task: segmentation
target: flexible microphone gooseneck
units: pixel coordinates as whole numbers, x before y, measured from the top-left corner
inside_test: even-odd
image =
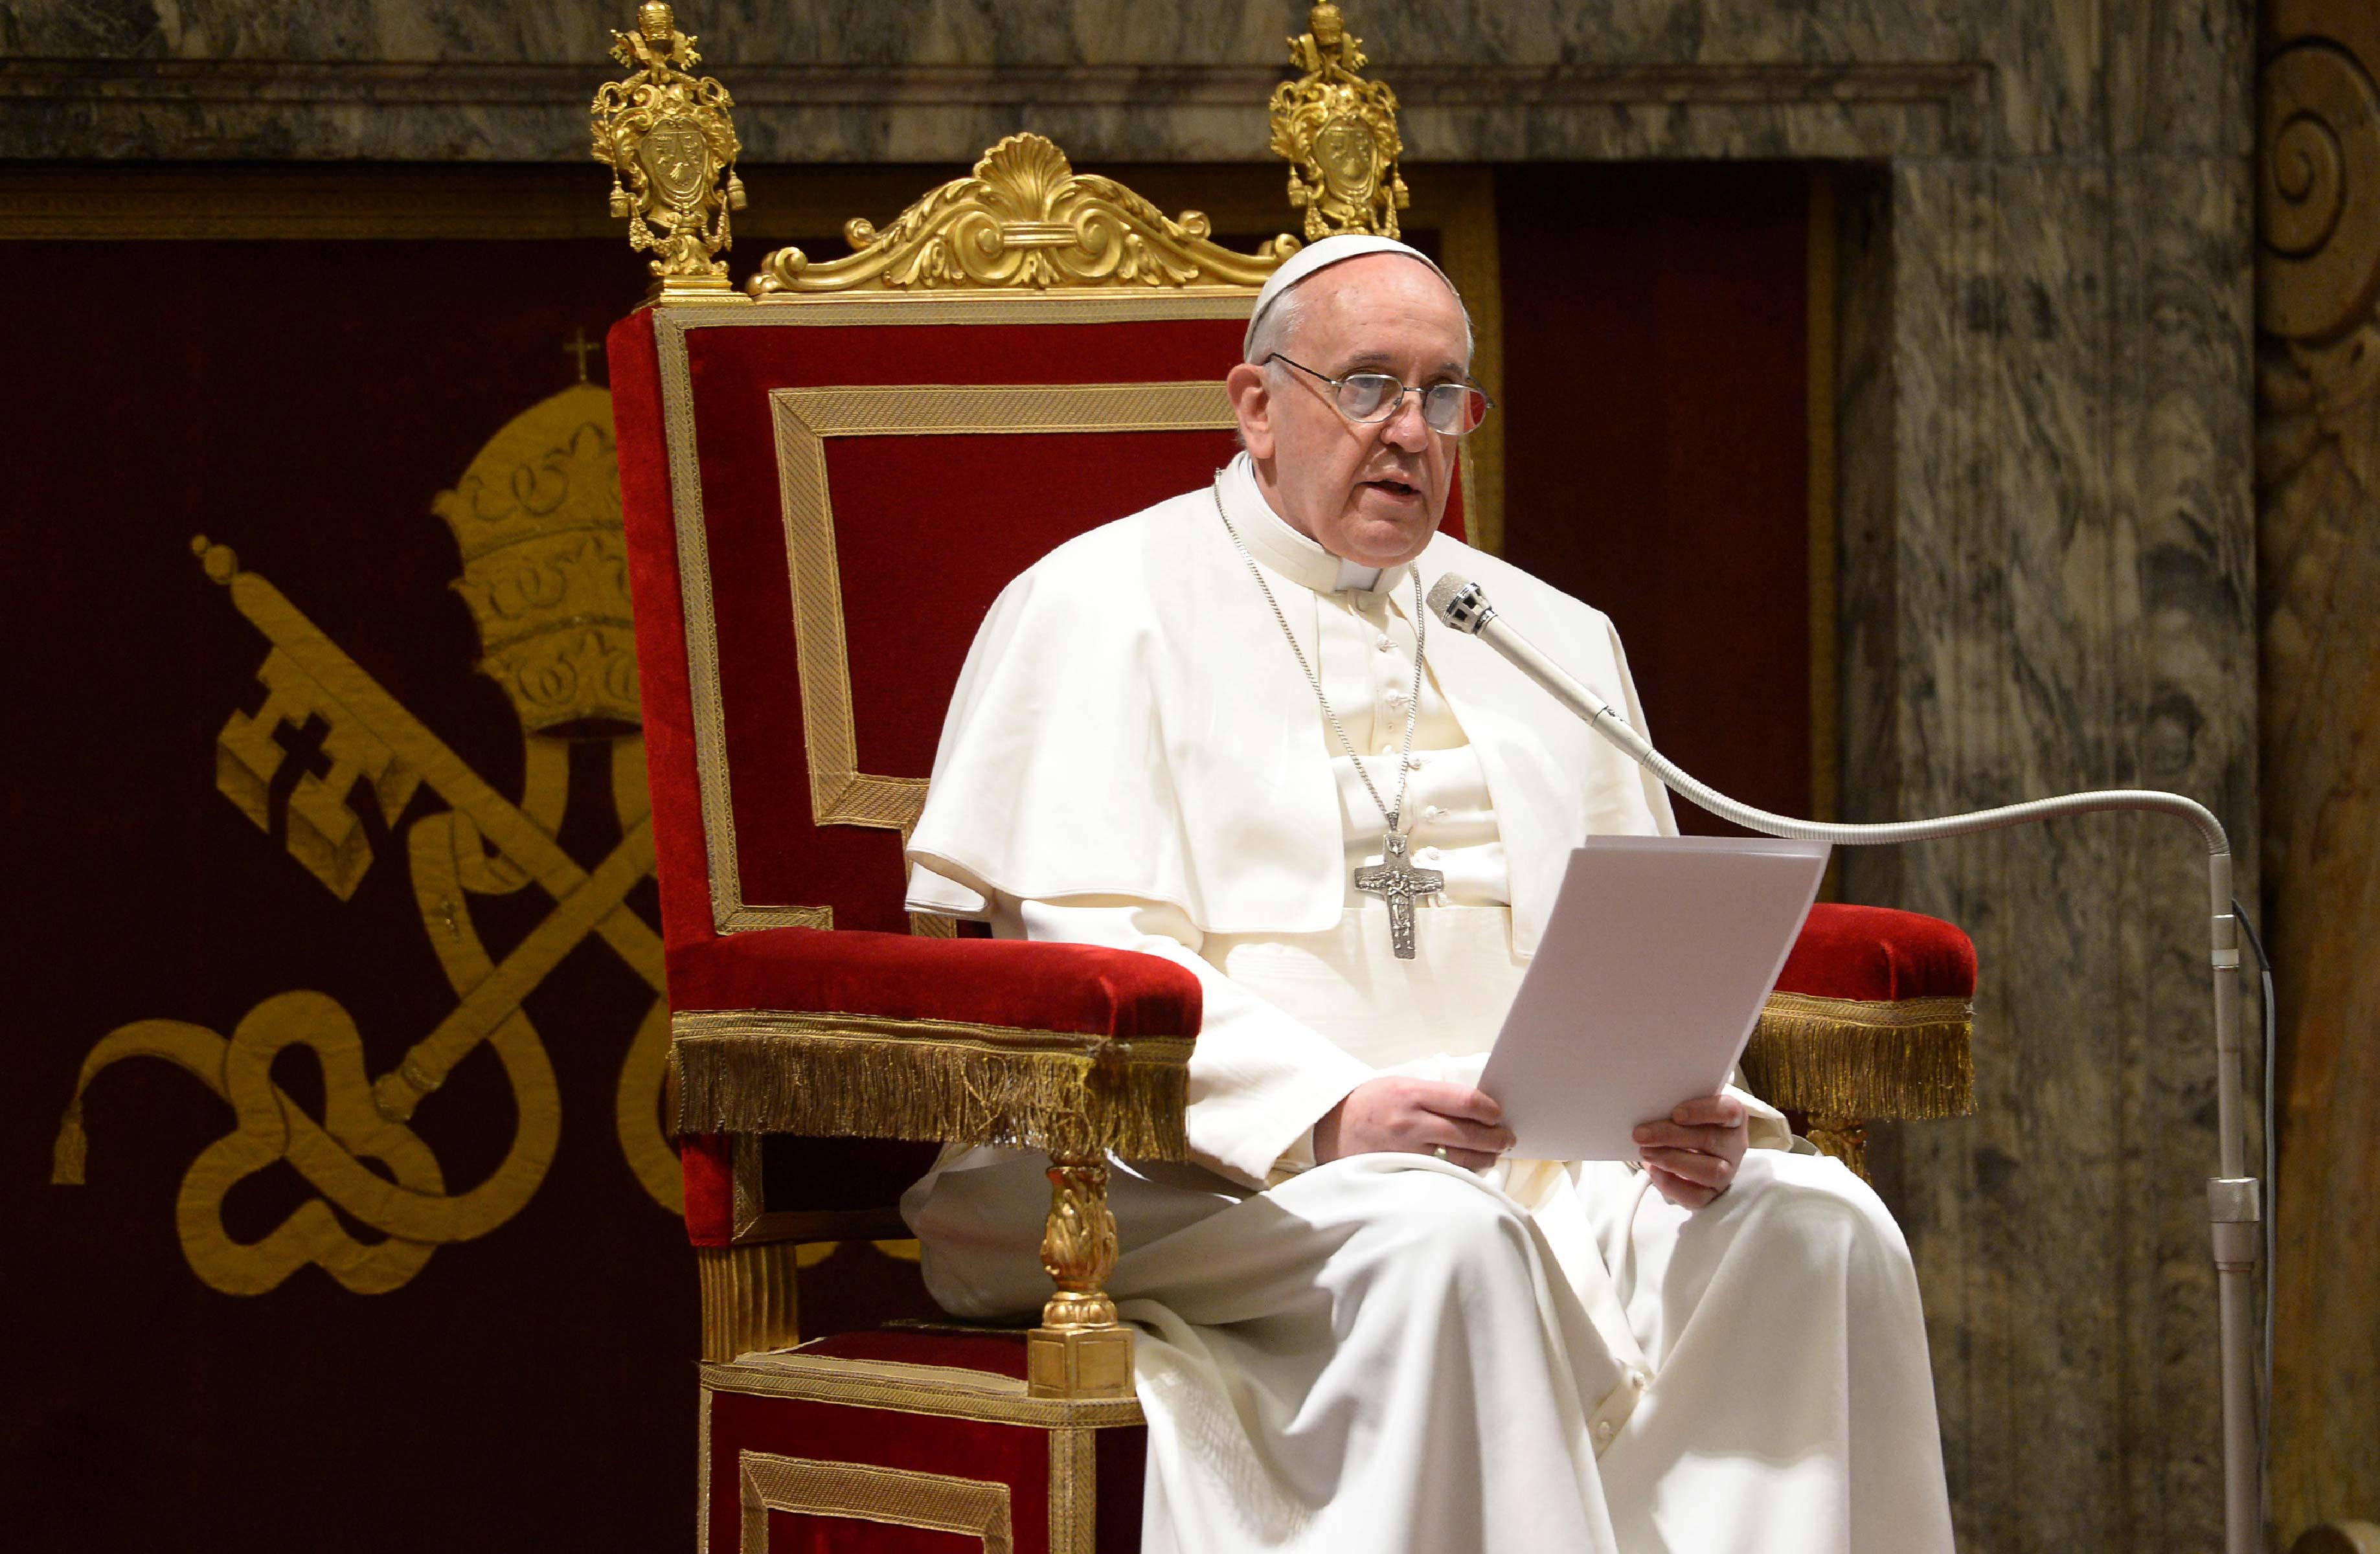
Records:
[[[2186,819],[2199,832],[2208,855],[2220,1172],[2208,1182],[2208,1211],[2217,1286],[2221,1366],[2227,1554],[2257,1554],[2262,1548],[2262,1458],[2258,1430],[2249,1281],[2258,1256],[2262,1183],[2246,1172],[2236,1003],[2240,959],[2228,835],[2214,813],[2187,796],[2155,790],[2116,789],[2084,792],[1916,821],[1868,824],[1825,823],[1781,816],[1740,803],[1701,783],[1665,757],[1610,704],[1568,674],[1504,622],[1479,585],[1451,572],[1439,577],[1427,595],[1428,607],[1451,629],[1478,637],[1560,703],[1685,799],[1714,815],[1766,835],[1851,845],[1889,844],[1968,835],[2062,816],[2121,810],[2155,811]]]

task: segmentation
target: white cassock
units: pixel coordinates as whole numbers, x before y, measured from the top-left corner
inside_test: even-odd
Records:
[[[1199,975],[1206,1014],[1191,1063],[1190,1166],[1117,1165],[1110,1191],[1123,1251],[1108,1288],[1136,1327],[1136,1387],[1150,1426],[1143,1546],[1151,1554],[1255,1551],[1923,1554],[1953,1547],[1919,1296],[1902,1237],[1874,1194],[1835,1160],[1794,1150],[1779,1114],[1755,1100],[1752,1150],[1732,1189],[1700,1212],[1675,1208],[1620,1162],[1506,1161],[1483,1177],[1425,1156],[1370,1154],[1312,1166],[1311,1126],[1356,1085],[1385,1073],[1474,1079],[1540,933],[1567,856],[1585,833],[1674,831],[1664,792],[1473,637],[1430,628],[1408,809],[1417,864],[1445,872],[1445,892],[1417,913],[1417,959],[1393,958],[1384,905],[1352,891],[1351,869],[1379,859],[1383,824],[1205,489],[1079,537],[1024,573],[991,608],[962,676],[911,852],[911,907],[988,919],[1001,936],[1102,943],[1167,956]],[[1466,572],[1556,658],[1643,725],[1617,638],[1603,615],[1441,534],[1415,565],[1378,574],[1334,559],[1272,516],[1242,455],[1216,486],[1376,784],[1393,798],[1416,636],[1411,573]],[[931,1293],[954,1314],[990,1318],[1035,1312],[1050,1290],[1038,1254],[1049,1194],[1038,1154],[955,1148],[904,1198]]]

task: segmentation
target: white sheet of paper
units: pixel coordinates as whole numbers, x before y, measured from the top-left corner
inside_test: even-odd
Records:
[[[1633,1128],[1687,1099],[1715,1093],[1729,1080],[1814,901],[1830,850],[1826,844],[1760,838],[1596,836],[1573,853],[1544,934],[1488,1060],[1478,1087],[1500,1101],[1521,1159],[1634,1159]]]

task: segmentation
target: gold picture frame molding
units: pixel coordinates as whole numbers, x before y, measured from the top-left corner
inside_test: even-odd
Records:
[[[829,438],[913,435],[984,435],[1229,430],[1236,424],[1224,385],[1219,381],[1066,385],[917,386],[776,390],[771,395],[783,524],[814,819],[817,825],[843,824],[898,830],[905,843],[926,802],[927,780],[871,774],[859,770],[845,613],[842,595],[826,448]]]
[[[1010,1489],[1005,1483],[911,1470],[792,1457],[748,1451],[739,1452],[740,1554],[769,1554],[768,1513],[779,1512],[904,1526],[975,1537],[986,1554],[1013,1554],[1014,1545]]]

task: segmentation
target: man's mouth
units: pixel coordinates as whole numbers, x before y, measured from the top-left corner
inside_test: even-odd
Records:
[[[1399,500],[1414,500],[1421,494],[1420,487],[1393,478],[1381,478],[1365,481],[1365,485]]]

